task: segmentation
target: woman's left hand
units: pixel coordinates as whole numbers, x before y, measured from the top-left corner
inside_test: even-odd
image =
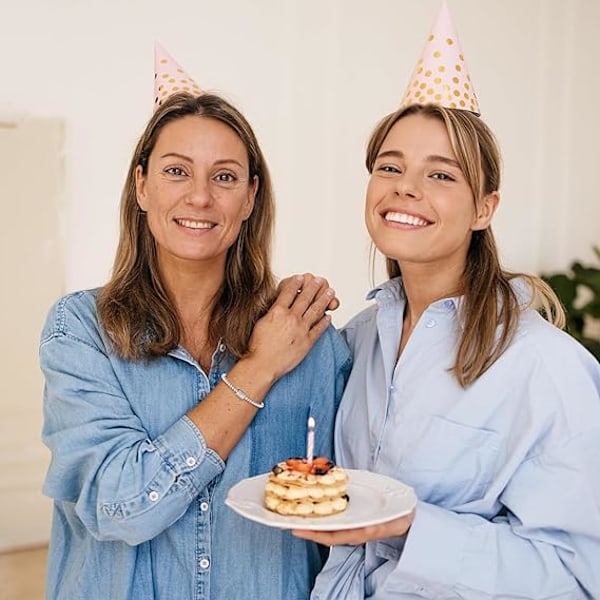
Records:
[[[281,280],[278,286],[278,292],[281,292],[282,289],[291,282],[297,280],[298,275],[294,275]],[[340,300],[335,296],[331,298],[331,299],[326,309],[333,311],[338,309],[340,305]],[[327,279],[321,277],[320,279],[322,282],[317,298],[329,289],[329,284]],[[306,273],[301,275],[306,283],[307,283],[316,278],[312,273]]]
[[[307,539],[326,546],[347,545],[360,545],[367,542],[406,535],[414,519],[414,510],[409,514],[404,516],[381,524],[360,528],[335,531],[292,530],[293,535],[300,538]]]

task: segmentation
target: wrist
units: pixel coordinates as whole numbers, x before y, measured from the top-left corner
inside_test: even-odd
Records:
[[[247,351],[237,362],[235,366],[236,371],[242,373],[244,377],[249,378],[258,385],[265,386],[267,390],[284,374],[279,373],[272,362],[263,359],[251,351]]]
[[[229,371],[226,375],[228,379],[235,387],[240,388],[257,403],[263,402],[262,401],[278,378],[272,367],[250,356],[242,356]]]

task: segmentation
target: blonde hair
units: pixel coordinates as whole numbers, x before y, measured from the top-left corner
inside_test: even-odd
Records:
[[[491,228],[472,232],[462,283],[464,298],[462,313],[463,328],[452,372],[461,386],[466,387],[487,370],[504,352],[515,335],[521,309],[517,296],[509,282],[516,277],[522,277],[532,290],[532,305],[538,306],[549,321],[561,328],[565,326],[565,314],[559,299],[549,286],[539,278],[528,274],[508,272],[501,267],[496,243]],[[441,121],[446,127],[456,158],[472,192],[477,210],[485,196],[500,189],[501,158],[498,145],[492,132],[482,120],[470,112],[433,105],[410,105],[384,117],[376,127],[368,143],[366,157],[366,168],[371,174],[377,156],[386,137],[396,122],[410,114],[418,114]],[[386,256],[387,275],[391,278],[401,275],[399,263]],[[499,327],[500,335],[495,339]]]
[[[169,123],[187,116],[208,117],[222,122],[235,131],[246,147],[249,164],[249,180],[259,179],[253,212],[243,224],[235,244],[228,250],[225,277],[214,306],[209,325],[209,341],[214,344],[221,338],[235,357],[245,353],[253,325],[268,309],[275,295],[275,282],[270,266],[270,257],[274,218],[274,201],[269,171],[253,131],[241,113],[223,98],[213,94],[195,95],[180,93],[169,97],[151,117],[135,148],[121,198],[120,236],[110,281],[99,291],[97,302],[99,319],[117,353],[123,358],[135,360],[164,355],[178,344],[182,332],[179,318],[159,274],[155,241],[149,230],[144,213],[138,208],[134,173],[139,165],[145,175],[149,159],[162,129]]]

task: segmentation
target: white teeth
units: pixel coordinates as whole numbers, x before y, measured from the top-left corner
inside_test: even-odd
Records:
[[[385,214],[385,220],[415,226],[424,226],[428,225],[428,222],[424,220],[413,215],[402,213],[393,212],[389,212]]]
[[[207,222],[196,221],[185,219],[177,219],[177,223],[182,226],[187,228],[194,229],[211,229],[215,224]]]

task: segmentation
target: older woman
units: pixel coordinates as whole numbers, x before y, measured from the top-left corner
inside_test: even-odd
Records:
[[[306,276],[289,280],[276,298],[269,258],[273,217],[273,200],[268,170],[252,129],[235,107],[216,95],[179,93],[161,101],[135,148],[122,197],[120,239],[111,280],[101,289],[72,293],[59,300],[50,312],[42,334],[40,353],[45,382],[43,436],[53,455],[43,491],[55,500],[48,572],[48,599],[75,599],[306,598],[324,558],[318,545],[242,519],[223,505],[226,492],[239,480],[268,470],[276,461],[303,453],[307,418],[312,414],[319,425],[316,453],[330,455],[333,418],[349,368],[349,351],[324,314],[334,294],[321,280]]]

